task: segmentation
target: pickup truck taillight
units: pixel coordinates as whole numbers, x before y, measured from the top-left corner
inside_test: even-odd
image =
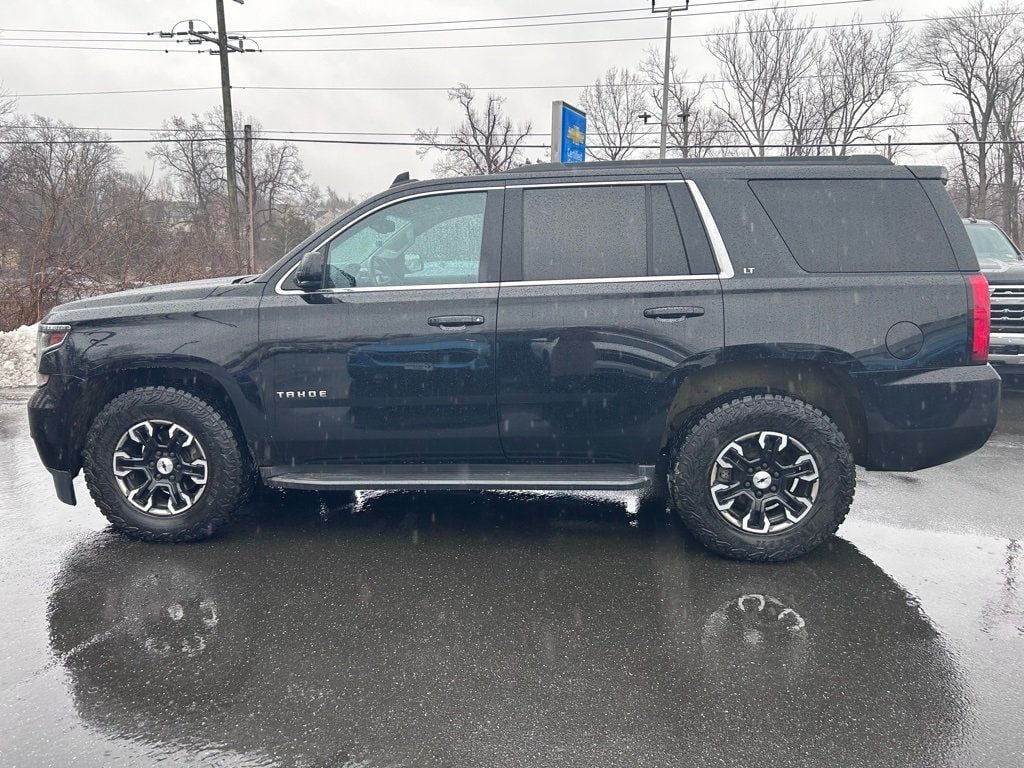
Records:
[[[991,320],[991,308],[989,286],[986,277],[981,274],[971,274],[967,279],[970,286],[972,318],[972,328],[970,350],[970,357],[972,362],[983,363],[988,361]]]
[[[39,371],[42,357],[45,353],[61,345],[71,330],[70,325],[40,324],[38,328],[36,355],[37,384],[41,385],[47,382],[48,377]]]

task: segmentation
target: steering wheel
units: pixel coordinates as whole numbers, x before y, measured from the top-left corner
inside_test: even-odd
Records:
[[[393,251],[382,251],[370,256],[367,266],[372,284],[376,286],[390,286],[400,284],[404,273],[398,269],[402,262],[401,254]]]

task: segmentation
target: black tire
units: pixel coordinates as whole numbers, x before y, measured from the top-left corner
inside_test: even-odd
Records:
[[[116,530],[133,538],[154,542],[190,542],[208,538],[225,525],[246,496],[252,481],[247,455],[229,424],[217,409],[193,394],[169,387],[145,387],[128,391],[108,403],[92,421],[84,449],[84,475],[92,498]],[[119,440],[134,425],[147,420],[167,420],[186,428],[202,446],[207,463],[205,488],[190,507],[176,514],[159,516],[141,511],[129,503],[114,474],[113,455]]]
[[[691,423],[691,428],[675,442],[669,481],[672,506],[690,532],[708,549],[733,559],[779,563],[798,557],[816,548],[834,534],[846,516],[853,501],[856,477],[852,453],[842,432],[828,416],[812,405],[790,396],[765,394],[743,396],[713,407]],[[817,466],[818,478],[813,506],[799,522],[784,530],[767,533],[749,533],[731,522],[719,510],[712,496],[712,470],[720,453],[741,436],[760,431],[778,432],[791,436],[809,452]]]

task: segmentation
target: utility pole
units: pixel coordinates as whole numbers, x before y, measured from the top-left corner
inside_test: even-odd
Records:
[[[664,62],[661,119],[659,154],[660,159],[666,159],[668,128],[669,90],[671,71],[671,60],[672,20],[674,11],[687,11],[689,6],[689,0],[685,0],[683,5],[670,5],[666,7],[659,7],[657,0],[652,0],[652,13],[666,13],[666,21],[665,57]]]
[[[217,26],[217,41],[221,79],[222,101],[224,116],[225,148],[228,205],[230,235],[235,252],[239,251],[239,220],[234,131],[233,122],[233,113],[228,56],[229,52],[225,17],[224,0],[216,0]]]
[[[689,120],[690,116],[689,112],[682,112],[680,116],[682,121],[683,153],[684,158],[689,158],[690,152]]]
[[[238,193],[234,127],[228,54],[251,52],[260,50],[257,43],[243,35],[230,35],[227,31],[224,6],[224,0],[216,0],[217,28],[215,32],[206,22],[195,19],[177,22],[168,33],[163,31],[147,33],[162,38],[184,38],[188,45],[211,44],[213,48],[207,49],[210,54],[219,56],[224,127],[227,196],[229,217],[229,234],[236,254],[240,251]],[[233,0],[241,5],[245,0]],[[177,29],[187,23],[187,29]],[[197,21],[203,28],[196,28]]]
[[[253,148],[252,129],[251,124],[244,124],[244,131],[245,170],[246,180],[247,212],[248,257],[247,262],[247,274],[254,274],[256,270],[255,245],[254,206]]]

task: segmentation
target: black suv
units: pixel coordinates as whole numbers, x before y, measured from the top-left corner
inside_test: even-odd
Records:
[[[75,503],[72,479],[82,467],[93,499],[117,529],[146,540],[189,541],[213,534],[258,483],[289,489],[638,489],[669,502],[695,536],[717,552],[740,559],[785,560],[809,551],[834,533],[851,507],[857,463],[868,469],[912,471],[961,457],[983,445],[995,425],[1001,381],[987,363],[989,292],[963,225],[945,190],[943,168],[894,165],[881,157],[860,159],[653,161],[534,166],[492,176],[397,183],[306,240],[261,275],[153,287],[78,301],[54,309],[40,327],[40,386],[29,404],[32,433],[62,502]]]

